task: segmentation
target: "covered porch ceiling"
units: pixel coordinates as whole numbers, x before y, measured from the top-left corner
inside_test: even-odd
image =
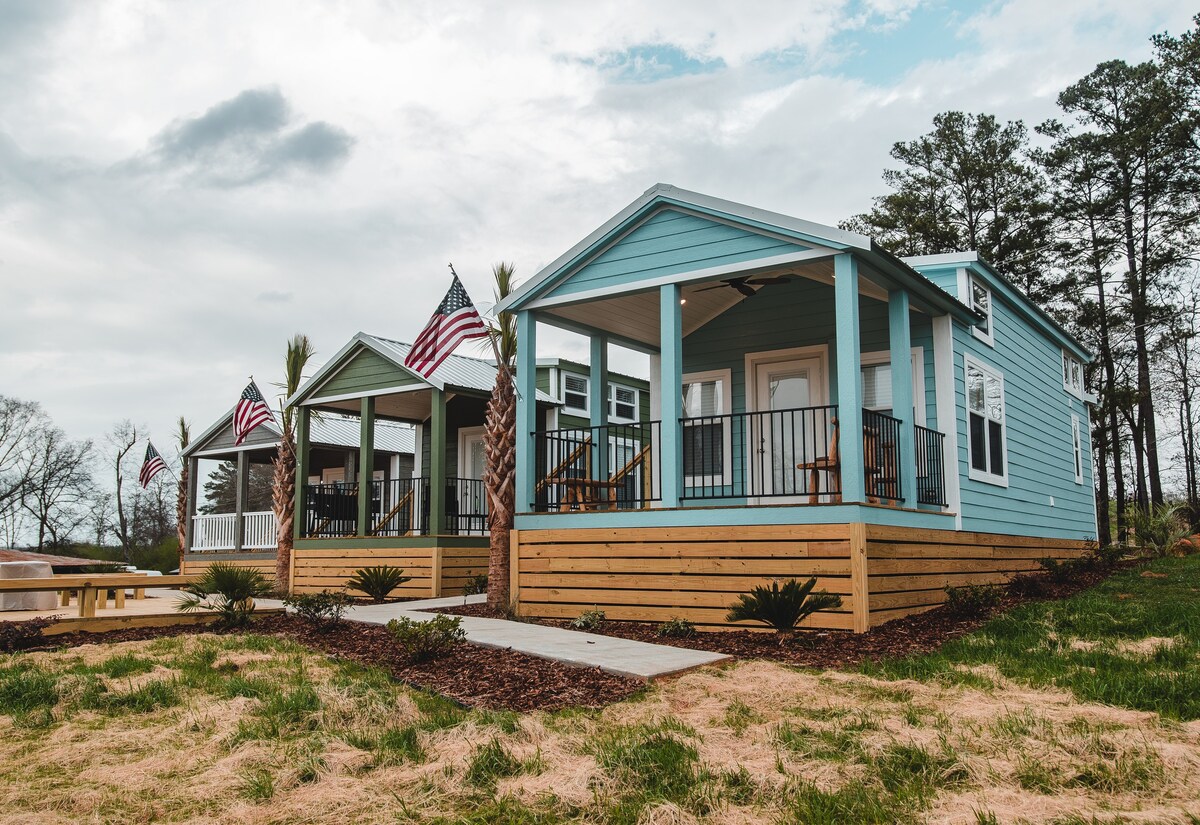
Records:
[[[425,386],[402,392],[374,395],[375,417],[407,423],[420,423],[430,418],[432,407],[432,389]],[[330,410],[357,416],[361,414],[361,397],[334,401],[326,401],[314,406],[315,410]],[[454,397],[454,393],[447,393],[446,397],[447,401]]]
[[[650,351],[659,350],[659,290],[652,289],[552,306],[538,309],[538,320],[584,333],[603,331],[616,341]],[[682,285],[682,332],[685,337],[740,303],[746,296],[733,287],[708,289],[730,278],[747,277],[754,279],[775,277],[802,278],[832,286],[834,282],[834,262],[831,256],[811,261],[770,268],[747,267],[745,271],[712,279],[688,282]],[[859,264],[859,294],[886,303],[891,285],[887,277],[865,264]],[[935,315],[935,310],[913,296],[912,309]],[[772,285],[752,286],[757,290],[770,290]]]

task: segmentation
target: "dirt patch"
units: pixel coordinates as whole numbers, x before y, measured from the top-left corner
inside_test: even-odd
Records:
[[[1124,563],[1112,571],[1089,571],[1066,583],[1056,583],[1043,579],[1039,596],[1019,595],[1006,591],[998,606],[987,615],[971,618],[956,616],[943,607],[888,622],[864,634],[854,634],[848,631],[809,630],[798,633],[794,642],[781,645],[775,633],[750,630],[697,631],[694,635],[683,638],[660,636],[654,623],[619,621],[605,621],[588,632],[678,647],[722,653],[744,659],[767,659],[793,665],[821,668],[852,669],[864,661],[931,652],[953,639],[966,635],[986,623],[992,616],[1009,610],[1025,602],[1063,599],[1094,586],[1115,572],[1132,566]],[[490,618],[506,618],[481,603],[439,609],[435,612]],[[549,626],[569,628],[569,621],[545,619],[536,622]]]
[[[463,642],[443,659],[420,663],[409,660],[385,627],[345,621],[325,632],[294,616],[281,614],[257,616],[249,628],[239,631],[285,637],[326,654],[369,666],[379,667],[410,686],[430,690],[470,707],[525,711],[537,709],[554,710],[569,707],[598,707],[630,696],[642,688],[644,683],[594,669],[580,668],[508,650],[498,650]],[[78,648],[89,663],[112,655],[112,643],[211,633],[229,633],[212,627],[181,626],[162,628],[133,628],[96,635],[85,633],[64,634],[50,638],[43,650]]]

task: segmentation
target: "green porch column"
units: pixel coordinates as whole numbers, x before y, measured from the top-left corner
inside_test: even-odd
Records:
[[[370,396],[361,398],[360,407],[360,440],[357,475],[358,485],[358,514],[356,535],[367,536],[373,534],[372,511],[371,506],[373,498],[374,435],[375,423],[375,397]]]
[[[893,416],[901,420],[897,456],[897,469],[901,495],[908,506],[915,507],[917,503],[915,449],[915,424],[912,374],[910,308],[908,293],[902,289],[889,291],[889,333],[893,410]]]
[[[608,393],[607,338],[601,335],[592,335],[590,339],[590,371],[589,394],[590,423],[594,440],[592,450],[593,479],[608,480],[610,473],[608,466],[608,434],[602,429],[607,422]]]
[[[841,253],[834,257],[837,394],[842,502],[861,502],[865,500],[865,482],[862,407],[858,271],[857,262],[851,253]]]
[[[682,327],[680,299],[681,288],[677,283],[660,286],[660,385],[661,407],[660,469],[661,473],[661,507],[679,507],[682,490],[683,462],[681,418],[682,412]]]
[[[297,405],[294,409],[295,467],[295,500],[293,518],[293,541],[304,537],[306,529],[306,502],[305,497],[309,471],[309,408]]]
[[[517,450],[515,506],[517,512],[527,512],[532,510],[536,499],[537,455],[533,430],[538,429],[536,401],[536,316],[529,310],[517,312],[517,341],[516,389],[518,394],[516,416],[516,440]]]
[[[234,552],[242,552],[244,543],[244,513],[248,495],[249,466],[248,453],[246,449],[242,449],[238,453],[236,470],[235,499]]]
[[[427,527],[427,535],[444,535],[446,528],[446,401],[445,392],[435,387],[431,391],[430,442],[429,493],[429,523]]]

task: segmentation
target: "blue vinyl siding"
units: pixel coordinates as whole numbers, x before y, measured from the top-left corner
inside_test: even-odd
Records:
[[[804,250],[811,247],[671,209],[662,209],[643,221],[633,230],[570,275],[548,294],[553,297],[608,287],[632,284],[648,279],[727,264],[744,262]]]

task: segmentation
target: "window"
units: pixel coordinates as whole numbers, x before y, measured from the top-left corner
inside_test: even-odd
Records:
[[[968,281],[970,296],[970,306],[984,317],[973,329],[974,335],[992,346],[994,340],[993,333],[992,300],[991,291],[985,282],[974,276],[969,276]]]
[[[585,416],[589,415],[589,378],[569,373],[563,373],[562,380],[562,399],[564,407],[567,411]]]
[[[1065,390],[1081,399],[1085,397],[1085,390],[1083,382],[1083,367],[1081,361],[1065,351],[1062,354],[1063,376],[1063,386]]]
[[[731,458],[730,451],[729,387],[730,371],[711,372],[684,376],[682,405],[683,417],[683,444],[684,484],[689,487],[706,487],[729,483]]]
[[[1073,451],[1075,483],[1079,484],[1083,484],[1083,458],[1081,432],[1081,423],[1078,415],[1072,414],[1072,421]]]
[[[968,425],[968,445],[970,478],[1007,487],[1005,409],[1003,377],[1001,373],[975,360],[968,355],[965,360]]]
[[[638,420],[639,416],[638,402],[639,394],[638,390],[614,384],[609,384],[609,412],[611,420],[630,422]]]
[[[873,364],[863,364],[861,368],[863,393],[862,406],[870,410],[890,414],[893,407],[892,396],[892,380],[890,363],[884,362]]]

